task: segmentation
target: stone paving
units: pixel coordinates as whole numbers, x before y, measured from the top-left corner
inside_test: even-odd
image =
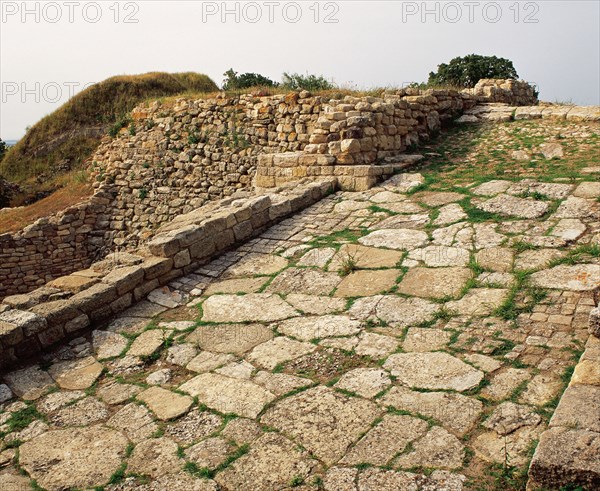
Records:
[[[325,199],[195,272],[158,290],[100,330],[61,346],[40,362],[6,374],[0,389],[0,490],[40,489],[167,490],[414,490],[523,489],[522,477],[587,339],[587,322],[600,281],[598,168],[586,168],[573,179],[544,182],[478,177],[469,182],[450,180],[441,187],[427,187],[428,168],[397,177],[361,193],[340,192]]]

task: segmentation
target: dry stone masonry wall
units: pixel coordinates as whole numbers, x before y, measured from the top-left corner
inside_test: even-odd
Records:
[[[366,189],[382,178],[410,165],[412,160],[400,157],[403,152],[438,131],[443,123],[451,120],[483,101],[536,104],[535,92],[524,82],[484,80],[472,91],[426,90],[408,89],[383,93],[381,98],[348,96],[340,100],[327,96],[314,96],[306,92],[269,96],[244,95],[203,100],[179,100],[172,104],[153,103],[136,108],[132,113],[133,124],[123,130],[117,138],[104,140],[94,157],[92,167],[97,185],[93,197],[52,217],[41,219],[20,232],[0,235],[0,297],[28,292],[55,278],[87,267],[111,250],[136,247],[152,236],[159,226],[208,203],[256,187],[257,191],[304,179],[336,178],[342,189]]]
[[[318,201],[335,190],[336,180],[327,180],[317,183],[310,183],[274,193],[240,199],[226,199],[180,217],[162,230],[144,247],[130,253],[114,253],[91,267],[57,279],[30,293],[6,297],[0,307],[0,369],[21,359],[29,357],[82,330],[124,310],[154,290],[181,276],[191,273],[230,247],[240,244],[264,231],[268,227]]]

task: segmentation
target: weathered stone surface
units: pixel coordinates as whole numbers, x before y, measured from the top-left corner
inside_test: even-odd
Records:
[[[402,345],[404,351],[411,352],[426,352],[439,350],[447,345],[452,336],[452,332],[431,328],[420,328],[410,327],[407,332],[405,339]]]
[[[315,350],[316,346],[310,343],[301,342],[293,340],[284,336],[280,336],[259,345],[254,348],[248,356],[248,360],[260,366],[271,370],[281,363],[298,358]]]
[[[128,340],[119,334],[108,331],[96,330],[92,332],[92,342],[97,358],[101,360],[114,357],[121,355],[127,346]]]
[[[271,402],[277,396],[258,385],[246,380],[236,379],[217,374],[205,373],[198,376],[181,385],[179,389],[192,395],[211,408],[224,413],[235,413],[245,417],[254,418],[261,412],[265,405]]]
[[[257,439],[262,433],[259,425],[255,421],[243,418],[235,418],[228,423],[221,433],[222,436],[234,441],[239,445],[249,443]]]
[[[512,465],[519,466],[525,465],[529,459],[528,452],[535,440],[539,438],[543,430],[540,424],[539,426],[525,426],[507,435],[500,435],[493,431],[486,432],[479,435],[473,440],[473,448],[478,456],[486,461],[500,464],[508,460]]]
[[[32,312],[17,310],[13,309],[0,313],[0,326],[3,324],[7,324],[21,330],[24,336],[28,337],[37,333],[43,330],[47,327],[47,322],[43,317]]]
[[[564,153],[562,145],[558,143],[553,142],[544,143],[540,144],[539,149],[543,156],[547,159],[555,159],[555,158],[559,159],[563,157]]]
[[[392,177],[383,183],[382,187],[394,191],[402,193],[406,193],[412,189],[417,187],[422,184],[425,180],[422,174],[416,173],[403,173]]]
[[[548,489],[557,489],[566,485],[587,487],[589,489],[597,489],[600,484],[600,460],[598,456],[600,452],[600,434],[593,432],[582,430],[563,428],[552,428],[542,434],[530,465],[529,474],[531,484]]]
[[[449,433],[441,427],[434,426],[424,437],[414,443],[414,451],[399,456],[395,464],[402,468],[410,468],[416,466],[431,467],[449,469],[454,469],[462,467],[465,453],[465,449],[457,437]]]
[[[347,447],[369,428],[371,423],[381,412],[374,403],[356,398],[349,398],[323,386],[319,386],[283,400],[268,410],[261,418],[261,423],[270,425],[291,436],[319,458],[329,464],[333,463],[343,456]]]
[[[207,351],[203,351],[189,362],[186,368],[191,371],[198,373],[202,373],[211,371],[228,363],[232,362],[235,358],[233,355],[221,353],[212,353]]]
[[[446,308],[461,315],[467,315],[476,316],[487,315],[491,313],[503,303],[508,294],[508,290],[497,288],[476,288],[468,291],[460,300],[447,302]]]
[[[578,264],[576,265],[560,265],[550,269],[541,271],[534,273],[531,277],[532,284],[544,288],[578,291],[592,291],[600,285],[600,266],[596,264]]]
[[[132,344],[127,353],[130,356],[135,356],[139,357],[144,356],[150,356],[156,352],[164,343],[169,336],[171,332],[160,329],[151,329],[144,332],[137,337]]]
[[[478,420],[483,408],[483,403],[477,399],[454,393],[442,392],[423,392],[413,391],[405,387],[395,386],[382,397],[381,401],[384,405],[393,407],[397,409],[419,414],[436,420],[449,431],[457,435],[461,436],[470,430]]]
[[[33,366],[28,368],[8,373],[4,377],[7,384],[17,396],[25,400],[35,400],[39,398],[54,386],[54,382],[47,372],[43,371],[37,366]]]
[[[519,397],[518,402],[531,405],[542,406],[555,398],[563,388],[563,383],[557,375],[550,373],[541,373],[534,376],[528,384],[526,389]]]
[[[346,302],[345,299],[337,298],[333,298],[326,296],[307,295],[300,293],[290,294],[286,296],[286,302],[296,309],[306,314],[323,315],[339,312],[345,309]]]
[[[418,230],[406,229],[382,229],[371,233],[366,236],[359,239],[359,243],[366,246],[381,247],[399,250],[411,250],[426,245],[428,241],[427,233]]]
[[[300,292],[312,295],[327,295],[340,283],[341,279],[336,273],[323,271],[312,269],[289,268],[276,276],[266,291],[284,294],[296,293]]]
[[[511,272],[514,259],[514,253],[511,249],[502,247],[494,247],[492,248],[483,249],[475,254],[475,258],[477,263],[483,268],[491,271],[500,272]]]
[[[222,438],[215,437],[209,438],[185,450],[186,458],[201,468],[213,469],[219,466],[226,460],[228,455],[233,449],[232,445]]]
[[[393,376],[397,377],[398,382],[409,387],[429,389],[449,389],[459,391],[464,391],[477,386],[483,377],[483,373],[466,364],[460,360],[445,353],[437,352],[430,353],[403,353],[391,355],[385,363],[384,368],[390,371]]]
[[[144,440],[136,446],[128,462],[128,468],[129,472],[150,476],[154,478],[158,478],[167,474],[179,473],[183,467],[184,461],[177,456],[177,444],[173,441],[165,437]]]
[[[423,203],[431,207],[436,207],[459,201],[465,198],[464,194],[453,192],[438,192],[426,191],[413,195],[413,199]]]
[[[547,203],[530,199],[519,198],[505,194],[501,194],[484,202],[474,204],[477,208],[490,213],[495,213],[507,216],[513,216],[521,218],[538,218],[545,214],[549,207]]]
[[[420,261],[424,262],[426,266],[433,267],[439,267],[454,266],[459,267],[468,265],[470,257],[470,253],[465,249],[442,246],[429,246],[421,249],[415,249],[409,253],[408,258],[416,261]]]
[[[253,381],[278,396],[286,394],[299,388],[308,386],[313,384],[312,380],[285,374],[277,373],[272,373],[265,371],[260,371],[254,376]]]
[[[577,186],[573,193],[573,196],[582,198],[591,199],[600,197],[600,183],[592,181],[586,181],[588,182],[583,182]]]
[[[358,481],[358,491],[368,491],[372,490],[385,491],[407,490],[418,489],[419,476],[415,474],[407,472],[399,472],[391,470],[387,470],[376,468],[369,468],[359,474]],[[353,491],[357,488],[352,488]]]
[[[152,387],[135,396],[140,400],[144,402],[156,415],[161,420],[168,420],[176,418],[186,413],[190,408],[193,403],[192,397],[184,396],[159,387]]]
[[[550,422],[550,427],[555,427],[560,426],[568,428],[573,428],[592,431],[600,433],[600,387],[589,385],[570,385],[562,396],[559,404],[554,413]]]
[[[282,300],[279,296],[272,294],[249,294],[244,296],[230,295],[216,295],[208,298],[203,304],[203,321],[212,322],[244,322],[249,321],[254,322],[259,321],[271,322],[297,316],[298,314],[291,306]]]
[[[242,354],[248,351],[254,347],[273,338],[273,333],[271,329],[267,328],[261,324],[224,324],[222,325],[207,325],[199,327],[186,338],[189,342],[197,344],[201,349],[217,353],[229,353]]]
[[[86,426],[106,420],[109,416],[108,408],[105,404],[92,397],[88,397],[74,404],[64,407],[51,417],[52,423],[58,427],[67,426]]]
[[[328,316],[310,317],[303,317],[288,319],[277,324],[277,329],[279,332],[303,341],[309,341],[313,339],[340,336],[348,336],[358,333],[360,329],[360,322],[341,315],[326,315]]]
[[[338,286],[335,293],[335,297],[351,297],[368,296],[384,292],[395,286],[397,278],[402,274],[399,270],[391,269],[385,270],[364,270],[352,272],[341,281]]]
[[[5,384],[0,384],[0,404],[2,404],[12,399],[13,395],[13,394],[10,388]]]
[[[581,198],[571,196],[561,203],[559,207],[552,217],[557,218],[585,218],[592,217],[595,215],[592,201]]]
[[[126,438],[120,433],[102,426],[94,426],[87,428],[78,428],[53,431],[48,432],[20,446],[20,465],[44,488],[50,491],[60,491],[66,488],[88,488],[105,484],[120,465],[126,451],[128,443]]]
[[[507,397],[520,385],[531,378],[531,375],[528,370],[524,369],[509,368],[502,372],[494,374],[489,385],[483,389],[482,394],[486,397],[496,400],[500,400]]]
[[[517,256],[515,263],[515,270],[536,270],[544,268],[553,260],[563,257],[566,254],[562,251],[552,249],[540,249],[536,250],[528,250],[521,253]]]
[[[362,320],[375,320],[380,319],[391,325],[399,327],[404,327],[414,324],[418,324],[432,319],[435,313],[441,309],[439,305],[427,300],[418,298],[404,298],[391,295],[367,297],[356,300],[349,311],[350,316]]]
[[[306,453],[301,451],[291,442],[283,436],[276,433],[266,433],[255,442],[248,453],[237,460],[224,471],[218,474],[215,479],[222,486],[227,489],[235,489],[241,491],[270,491],[274,489],[284,489],[288,487],[294,478],[304,479],[311,471],[315,464]]]
[[[586,230],[586,225],[577,219],[562,219],[552,228],[551,235],[554,236],[559,237],[563,239],[568,242],[576,240],[584,234]]]
[[[336,249],[332,248],[316,248],[309,251],[301,257],[297,264],[300,266],[311,267],[317,267],[322,268],[326,266],[326,265],[336,253]]]
[[[369,332],[364,332],[359,336],[358,343],[354,346],[354,350],[358,355],[365,356],[369,356],[373,358],[380,359],[385,357],[391,353],[397,350],[399,343],[399,339],[392,337]]]
[[[161,287],[150,292],[147,297],[148,301],[149,301],[163,307],[168,308],[175,308],[186,303],[187,297],[178,291],[174,291],[166,287]]]
[[[570,384],[571,385],[578,385],[580,384],[600,386],[600,363],[598,363],[598,359],[584,359],[579,361],[575,368]]]
[[[280,271],[288,265],[288,261],[284,258],[278,256],[266,254],[251,253],[245,256],[232,266],[225,271],[221,277],[224,279],[258,275],[271,275]]]
[[[465,355],[465,359],[478,368],[486,372],[493,372],[498,369],[502,366],[501,362],[489,356],[484,355],[477,353],[473,353]]]
[[[371,430],[360,440],[356,444],[340,462],[341,464],[354,465],[366,463],[381,466],[387,465],[393,457],[404,450],[408,444],[425,434],[428,428],[427,423],[421,419],[409,416],[389,414],[385,416],[381,422]]]
[[[440,268],[429,268],[417,267],[409,270],[405,275],[399,285],[398,291],[403,294],[429,298],[433,298],[456,297],[460,292],[472,275],[471,271],[467,268],[456,267]]]
[[[366,398],[372,398],[385,389],[392,383],[388,375],[384,370],[372,368],[357,368],[344,374],[335,385],[336,388],[346,390],[357,394]]]
[[[591,311],[589,315],[589,327],[588,329],[591,335],[595,336],[596,338],[600,338],[600,308],[597,307]]]
[[[142,390],[142,388],[136,385],[124,384],[118,383],[111,383],[99,387],[96,394],[106,403],[112,405],[120,404],[126,401]]]
[[[362,268],[366,269],[373,268],[392,268],[397,266],[402,257],[402,253],[397,251],[391,250],[381,249],[354,244],[344,244],[328,266],[329,271],[339,271],[343,267],[345,263],[350,262],[354,263],[357,268]]]
[[[25,477],[20,475],[8,474],[2,474],[0,477],[0,488],[4,491],[30,491],[32,488],[29,479]]]
[[[134,403],[129,403],[113,415],[106,423],[109,426],[125,433],[130,440],[135,443],[139,442],[151,437],[158,429],[158,425],[154,421],[149,410],[144,406]]]
[[[267,278],[257,277],[255,278],[236,278],[214,282],[210,284],[204,292],[204,295],[209,296],[219,293],[233,294],[240,293],[257,293],[267,280]]]
[[[541,421],[541,417],[529,407],[511,402],[505,402],[496,407],[492,415],[483,423],[483,427],[493,430],[500,435],[507,435],[520,428],[526,426],[537,426]]]
[[[500,180],[493,180],[483,183],[476,187],[472,190],[474,194],[478,195],[487,196],[491,196],[503,193],[512,185],[512,181]]]
[[[439,209],[439,213],[438,217],[433,221],[434,225],[446,225],[460,221],[466,219],[467,215],[459,204],[451,203]]]
[[[197,410],[191,410],[188,414],[169,424],[165,428],[165,435],[183,445],[189,445],[209,436],[217,431],[223,425],[223,419],[219,416],[213,413],[206,411],[201,412]]]
[[[179,344],[169,347],[167,351],[166,361],[175,365],[182,366],[186,365],[197,355],[198,351],[194,345],[190,343],[182,343],[184,344]]]

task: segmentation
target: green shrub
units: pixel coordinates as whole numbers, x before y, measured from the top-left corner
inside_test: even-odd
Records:
[[[308,75],[303,75],[296,73],[291,74],[284,72],[282,79],[282,87],[291,90],[306,90],[310,91],[329,90],[334,89],[335,85],[322,76],[317,76],[312,74]]]
[[[491,78],[508,79],[517,79],[518,75],[511,60],[494,56],[484,56],[472,54],[462,57],[457,57],[453,59],[447,64],[442,63],[438,67],[438,71],[429,73],[428,85],[433,86],[455,86],[471,88],[475,86],[479,80]]]

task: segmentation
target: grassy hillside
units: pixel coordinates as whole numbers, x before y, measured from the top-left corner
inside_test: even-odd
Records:
[[[13,206],[30,201],[61,186],[65,175],[78,170],[83,162],[94,152],[104,134],[140,102],[148,98],[170,96],[191,92],[213,92],[219,89],[208,76],[191,72],[172,74],[156,72],[139,75],[113,77],[90,87],[75,96],[58,109],[35,124],[17,144],[9,150],[0,164],[0,174],[10,181],[19,184],[24,192],[14,200]]]

